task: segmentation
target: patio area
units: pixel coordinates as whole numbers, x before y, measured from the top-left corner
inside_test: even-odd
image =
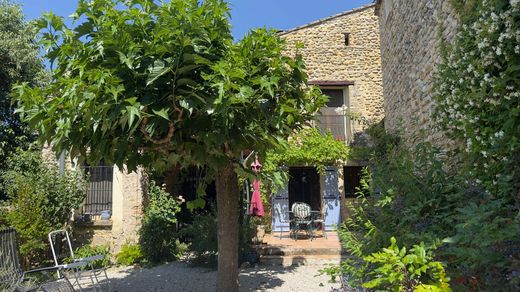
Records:
[[[260,255],[260,263],[270,265],[281,265],[285,266],[298,265],[322,265],[330,263],[339,263],[342,257],[342,250],[337,232],[327,232],[327,239],[319,233],[317,237],[312,240],[306,237],[301,237],[297,240],[290,237],[288,232],[283,232],[280,240],[280,233],[266,234],[263,240],[263,244],[257,245],[256,249]]]

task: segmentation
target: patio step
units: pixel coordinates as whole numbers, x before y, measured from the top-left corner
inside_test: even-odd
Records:
[[[285,266],[300,265],[322,266],[326,264],[339,264],[343,257],[341,247],[337,233],[330,232],[328,238],[318,237],[312,240],[308,239],[301,239],[295,240],[290,237],[288,233],[284,233],[281,239],[278,235],[268,234],[264,239],[265,244],[258,245],[255,247],[260,257],[260,263],[267,265],[281,265]]]
[[[263,246],[257,246],[256,249],[260,256],[296,256],[300,255],[303,256],[314,255],[321,256],[319,255],[336,256],[341,256],[341,249],[333,247],[300,247],[286,246],[268,245]]]
[[[340,255],[293,255],[289,256],[271,255],[265,256],[260,256],[260,263],[264,265],[280,265],[286,267],[294,265],[320,266],[324,266],[328,264],[339,264],[343,257]]]

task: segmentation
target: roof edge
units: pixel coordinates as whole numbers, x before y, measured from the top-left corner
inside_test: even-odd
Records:
[[[281,36],[285,35],[292,32],[305,28],[314,26],[333,19],[339,17],[359,12],[375,6],[376,4],[377,3],[372,3],[346,11],[330,16],[302,25],[291,29],[279,31],[281,32],[277,33]]]

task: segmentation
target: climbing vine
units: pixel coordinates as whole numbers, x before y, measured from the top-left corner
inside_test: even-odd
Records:
[[[283,166],[315,166],[319,173],[324,173],[325,167],[330,166],[339,165],[347,161],[349,157],[350,150],[343,141],[336,140],[331,133],[322,134],[317,128],[308,128],[294,134],[289,138],[287,143],[277,148],[267,152],[264,172],[274,172]]]

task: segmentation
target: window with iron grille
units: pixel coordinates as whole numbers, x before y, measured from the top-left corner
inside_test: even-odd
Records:
[[[113,182],[113,167],[101,165],[99,166],[83,166],[82,168],[88,180],[86,195],[85,201],[81,211],[82,214],[100,215],[102,211],[110,211],[112,214],[112,206],[113,194],[112,190]]]

